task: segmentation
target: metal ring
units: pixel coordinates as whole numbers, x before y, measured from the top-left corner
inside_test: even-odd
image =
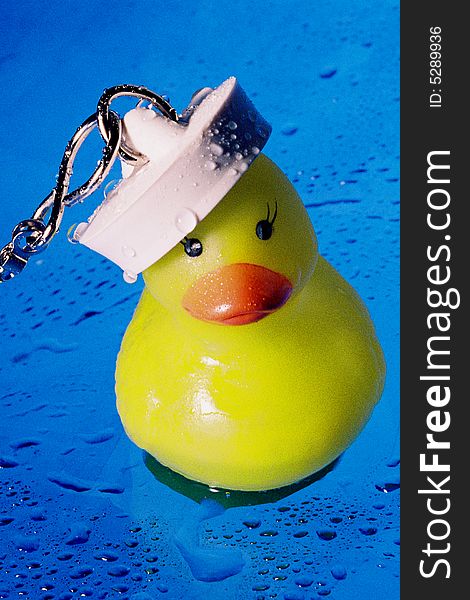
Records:
[[[46,227],[41,220],[33,219],[28,219],[22,221],[15,226],[12,233],[12,241],[14,253],[20,257],[26,257],[31,254],[39,252],[47,246],[40,243],[43,237]]]
[[[109,137],[106,141],[106,145],[102,151],[102,157],[96,169],[89,179],[77,189],[65,195],[64,200],[64,205],[71,206],[91,195],[98,188],[109,173],[118,155],[121,143],[122,133],[122,124],[119,115],[113,111],[109,111],[109,118],[110,127],[109,132]],[[73,149],[73,157],[70,158],[74,160],[75,156],[84,140],[88,135],[98,124],[97,116],[93,114],[83,125],[88,127],[88,121],[92,120],[89,130],[80,135],[80,131],[77,129],[78,139],[73,138],[69,143]]]
[[[45,249],[59,229],[63,216],[65,206],[71,206],[91,195],[100,185],[111,169],[114,162],[118,155],[125,161],[135,165],[138,160],[146,159],[141,154],[126,146],[122,139],[122,123],[118,114],[110,110],[112,100],[120,96],[132,96],[150,101],[165,117],[177,122],[178,118],[177,112],[164,98],[142,86],[122,85],[106,89],[98,102],[97,112],[89,117],[79,126],[67,145],[59,169],[56,186],[37,208],[31,218],[20,222],[14,229],[11,242],[0,249],[0,283],[9,280],[21,272],[32,255]],[[78,188],[68,193],[73,163],[79,149],[92,130],[98,126],[106,145],[102,151],[102,157],[90,178]],[[50,213],[46,225],[45,220],[49,212]]]
[[[163,97],[142,86],[138,86],[127,84],[123,84],[105,89],[97,105],[97,121],[100,132],[105,141],[109,141],[110,117],[111,112],[109,108],[112,101],[118,97],[127,96],[135,97],[148,100],[166,117],[176,122],[178,121],[178,115],[176,109],[169,104]],[[121,142],[119,152],[120,156],[123,160],[132,164],[143,159],[142,155],[138,152]]]
[[[119,115],[110,109],[111,102],[116,98],[122,96],[131,96],[148,100],[170,119],[177,121],[178,117],[176,110],[165,100],[161,96],[142,86],[126,85],[121,85],[106,89],[99,100],[96,113],[87,118],[77,129],[74,135],[69,141],[66,147],[59,169],[57,185],[36,210],[32,217],[33,220],[43,220],[50,209],[51,213],[48,222],[43,232],[31,245],[31,249],[47,245],[58,230],[63,217],[64,207],[73,205],[82,201],[96,190],[107,176],[118,154],[125,160],[135,162],[142,158],[141,154],[122,145],[122,123]],[[106,144],[102,152],[102,157],[90,178],[78,188],[67,194],[72,170],[72,165],[82,144],[97,125]]]
[[[32,244],[32,248],[47,245],[58,230],[61,223],[65,206],[71,206],[83,200],[94,192],[100,185],[111,169],[119,151],[122,130],[120,118],[114,111],[109,112],[110,131],[109,139],[102,153],[102,157],[90,178],[78,188],[67,194],[72,171],[71,167],[80,147],[91,132],[97,125],[96,115],[92,115],[79,126],[67,145],[59,170],[57,185],[36,210],[32,217],[33,220],[43,220],[50,209],[51,211],[47,224],[38,240]]]
[[[15,254],[13,242],[10,242],[0,250],[0,284],[10,280],[22,272],[27,263],[28,258],[22,257]]]

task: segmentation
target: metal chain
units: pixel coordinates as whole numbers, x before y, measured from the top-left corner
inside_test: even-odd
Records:
[[[96,112],[86,119],[78,128],[66,146],[59,169],[56,186],[37,208],[30,219],[23,220],[13,229],[11,241],[0,250],[0,283],[10,280],[22,271],[31,257],[45,250],[58,231],[62,220],[65,207],[81,202],[98,188],[109,173],[118,155],[125,161],[135,165],[146,161],[145,157],[127,144],[122,135],[122,121],[118,114],[110,109],[111,102],[118,97],[131,96],[148,101],[165,116],[174,121],[178,121],[177,111],[164,98],[144,87],[124,84],[106,89],[99,100]],[[81,146],[87,137],[97,127],[105,143],[100,161],[90,178],[83,184],[71,192],[68,192],[74,161]]]

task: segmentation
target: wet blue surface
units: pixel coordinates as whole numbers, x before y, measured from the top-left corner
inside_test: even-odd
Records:
[[[103,87],[124,82],[140,83],[167,95],[180,110],[197,87],[217,84],[234,73],[274,129],[266,151],[291,178],[309,209],[323,253],[355,287],[368,304],[386,355],[388,375],[384,394],[364,432],[324,477],[283,495],[223,496],[158,471],[124,435],[114,404],[114,360],[142,287],[124,285],[119,269],[86,249],[66,242],[66,229],[90,213],[101,197],[99,192],[82,206],[67,211],[61,233],[47,252],[31,262],[22,276],[0,288],[0,411],[0,598],[56,599],[84,598],[175,599],[349,599],[398,598],[399,547],[398,366],[398,201],[398,5],[394,2],[292,1],[253,3],[200,2],[193,5],[171,2],[52,2],[22,2],[0,8],[0,76],[3,88],[1,152],[1,242],[6,242],[11,227],[30,213],[51,188],[65,143],[78,124],[92,112]],[[100,154],[98,137],[89,143],[76,170],[76,181],[85,179]]]

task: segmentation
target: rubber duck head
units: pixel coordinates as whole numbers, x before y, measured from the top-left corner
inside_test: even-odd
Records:
[[[213,324],[237,326],[252,324],[281,310],[307,283],[314,271],[318,256],[316,237],[304,205],[290,182],[275,164],[261,153],[249,169],[204,220],[179,244],[143,273],[145,284],[152,296],[172,313],[188,315],[195,319]]]

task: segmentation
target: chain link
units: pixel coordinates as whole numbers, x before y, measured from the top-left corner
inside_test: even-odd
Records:
[[[164,98],[144,87],[125,84],[105,89],[99,100],[96,112],[89,117],[79,126],[67,145],[60,164],[56,186],[37,208],[30,219],[23,220],[13,229],[11,240],[0,251],[0,283],[10,280],[22,271],[31,257],[45,250],[58,231],[63,217],[65,207],[72,206],[88,197],[100,186],[109,173],[118,155],[125,161],[134,165],[146,162],[146,158],[129,146],[123,138],[122,129],[122,121],[118,114],[110,109],[111,102],[118,97],[129,96],[148,101],[166,117],[174,121],[178,121],[177,111]],[[68,191],[74,162],[80,147],[88,136],[97,127],[105,143],[100,160],[94,172],[86,182],[71,192]]]

